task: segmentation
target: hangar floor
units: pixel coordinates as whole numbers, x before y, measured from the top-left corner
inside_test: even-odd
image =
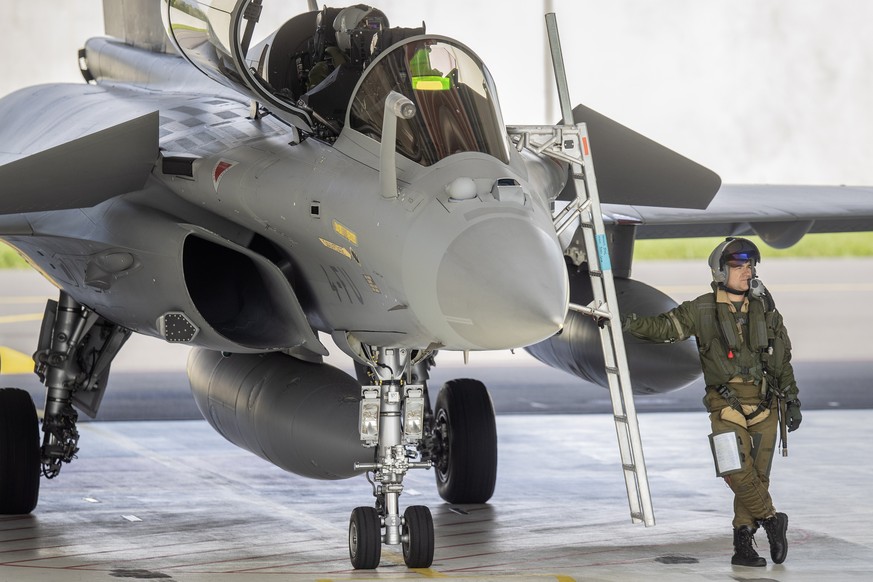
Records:
[[[873,571],[873,449],[873,399],[869,387],[873,367],[867,330],[873,326],[873,312],[868,308],[873,276],[870,259],[766,263],[767,277],[793,334],[795,368],[802,385],[805,412],[802,429],[791,434],[790,457],[775,459],[773,492],[778,508],[790,515],[788,561],[758,569],[731,567],[730,491],[714,475],[707,437],[709,425],[695,388],[637,400],[657,523],[651,528],[631,525],[613,425],[605,390],[583,386],[567,374],[521,364],[489,363],[488,354],[473,354],[473,369],[441,359],[432,379],[473,375],[487,381],[495,400],[500,446],[498,487],[489,505],[454,507],[440,501],[429,470],[411,473],[402,505],[431,506],[436,522],[436,555],[432,569],[406,570],[399,548],[385,548],[378,571],[352,572],[347,555],[347,522],[353,507],[373,503],[365,478],[339,482],[315,482],[290,475],[224,441],[202,420],[81,423],[80,456],[53,481],[43,481],[40,504],[33,516],[0,518],[0,582],[158,580],[182,582],[237,582],[286,580],[556,580],[560,581],[703,580],[867,581]],[[169,419],[197,417],[184,375],[185,350],[136,336],[113,364],[113,383],[99,417]],[[27,355],[33,351],[45,300],[57,292],[35,273],[3,271],[0,288],[0,344]],[[634,267],[638,276],[680,300],[695,296],[708,275],[696,262],[643,262]],[[38,405],[45,399],[24,355],[20,372],[10,372],[6,350],[0,385],[32,389]],[[828,305],[828,326],[809,314],[809,305],[823,305]],[[757,535],[761,555],[770,553],[763,531]],[[826,280],[810,279],[810,273],[827,273]]]
[[[344,482],[315,482],[292,476],[222,440],[204,421],[82,423],[80,457],[54,481],[43,481],[40,504],[33,516],[0,517],[0,581],[90,581],[138,579],[177,581],[359,580],[366,579],[409,580],[429,578],[452,580],[765,580],[869,580],[873,567],[873,508],[869,493],[873,475],[873,427],[868,410],[810,410],[800,431],[791,434],[791,456],[774,461],[774,497],[780,510],[790,515],[788,561],[758,569],[731,567],[730,491],[712,473],[705,413],[647,413],[640,416],[658,525],[651,528],[630,524],[612,422],[608,415],[499,416],[500,451],[498,489],[489,505],[451,506],[438,499],[430,471],[412,472],[402,503],[430,505],[436,522],[436,558],[430,570],[406,570],[398,547],[385,548],[378,571],[351,571],[347,555],[347,521],[353,506],[371,504],[370,488],[363,477]],[[763,530],[757,535],[759,553],[769,555]]]

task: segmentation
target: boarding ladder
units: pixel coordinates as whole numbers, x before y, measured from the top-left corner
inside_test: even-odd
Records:
[[[546,24],[564,124],[556,126],[514,126],[507,129],[517,149],[527,148],[533,151],[570,164],[577,197],[553,217],[558,237],[578,219],[582,232],[593,292],[593,301],[586,306],[570,303],[570,309],[595,318],[602,323],[600,333],[610,394],[632,521],[650,526],[655,523],[642,446],[619,315],[617,299],[591,153],[591,145],[585,123],[567,124],[573,118],[555,14],[550,12],[546,17]]]

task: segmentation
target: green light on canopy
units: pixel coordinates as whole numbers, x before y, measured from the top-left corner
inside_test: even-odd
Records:
[[[412,76],[412,86],[414,90],[425,91],[445,91],[451,89],[451,81],[449,78],[438,76]]]

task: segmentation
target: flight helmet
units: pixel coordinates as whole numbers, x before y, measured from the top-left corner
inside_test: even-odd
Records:
[[[356,30],[369,30],[378,31],[388,27],[387,17],[378,9],[361,4],[344,8],[338,13],[333,23],[338,47],[345,52],[350,52],[352,43],[352,33]]]
[[[710,255],[708,261],[712,274],[713,281],[719,284],[723,284],[727,281],[728,275],[727,263],[732,260],[737,261],[751,261],[753,278],[755,274],[755,268],[761,259],[760,251],[756,245],[748,239],[736,237],[727,237],[723,242],[716,246]]]

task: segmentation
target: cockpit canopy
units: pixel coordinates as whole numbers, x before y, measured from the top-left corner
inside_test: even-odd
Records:
[[[256,45],[251,46],[261,7],[250,0],[166,0],[162,14],[167,33],[181,54],[210,78],[245,95],[268,108],[275,115],[304,132],[332,140],[344,130],[354,130],[378,141],[381,137],[385,99],[393,90],[411,99],[418,109],[413,118],[397,120],[397,152],[426,167],[458,152],[480,152],[509,163],[509,146],[491,76],[481,61],[464,46],[448,38],[424,35],[424,29],[389,28],[387,16],[372,7],[357,5],[343,9],[326,8],[298,15]]]
[[[508,142],[492,78],[482,62],[463,46],[446,37],[421,36],[406,40],[380,55],[365,71],[351,102],[346,126],[378,141],[381,137],[385,99],[393,90],[409,98],[417,106],[417,113],[411,119],[397,119],[397,151],[417,163],[428,166],[458,152],[482,152],[509,163]]]

